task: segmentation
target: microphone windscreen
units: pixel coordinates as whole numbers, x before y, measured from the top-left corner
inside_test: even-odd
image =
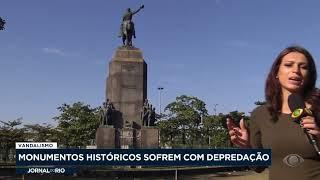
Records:
[[[300,95],[293,93],[294,94],[290,94],[288,98],[288,105],[291,111],[293,112],[295,110],[300,108],[303,109],[305,108],[305,104],[303,99]]]

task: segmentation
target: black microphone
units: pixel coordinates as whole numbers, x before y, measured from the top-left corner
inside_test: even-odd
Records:
[[[288,98],[288,105],[292,113],[291,116],[294,120],[294,122],[301,124],[300,123],[301,118],[302,118],[309,115],[310,116],[314,115],[313,114],[312,111],[308,108],[305,107],[305,104],[303,99],[300,95],[296,94],[290,94]],[[314,135],[310,134],[304,128],[304,133],[305,133],[308,139],[310,144],[313,145],[313,146],[315,150],[318,154],[320,157],[320,151],[315,138]]]

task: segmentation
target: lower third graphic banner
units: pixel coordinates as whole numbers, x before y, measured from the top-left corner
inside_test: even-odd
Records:
[[[145,165],[152,166],[267,166],[271,165],[271,149],[16,149],[16,165],[19,166],[54,165],[97,165],[120,166],[141,166]]]

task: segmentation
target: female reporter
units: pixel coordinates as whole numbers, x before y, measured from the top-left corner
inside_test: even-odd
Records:
[[[315,114],[319,113],[320,92],[315,88],[317,75],[315,63],[310,53],[302,47],[298,46],[290,46],[281,51],[275,60],[267,77],[265,87],[265,94],[266,104],[255,108],[251,114],[249,129],[244,126],[243,120],[240,121],[240,127],[236,126],[231,119],[227,119],[227,125],[232,143],[241,148],[272,148],[272,164],[269,170],[269,180],[287,179],[312,180],[320,180],[320,157],[309,142],[303,129],[308,133],[313,135],[320,146],[320,136],[319,119],[312,116],[307,116],[301,119],[300,124],[294,122],[291,117],[291,111],[289,107],[288,100],[289,95],[294,93],[300,95],[303,99],[306,106],[315,110]],[[257,167],[256,171],[262,171],[263,169]]]

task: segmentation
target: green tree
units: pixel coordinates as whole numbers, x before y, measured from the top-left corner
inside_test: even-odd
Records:
[[[20,126],[22,123],[22,118],[18,118],[18,119],[11,121],[6,122],[2,121],[0,121],[2,125],[0,127],[0,148],[1,154],[4,154],[3,160],[6,161],[10,160],[9,159],[9,153],[15,149],[15,142],[21,142],[25,141],[25,128],[23,128]]]
[[[266,104],[266,101],[257,101],[253,103],[256,105],[262,105]]]
[[[73,147],[84,146],[89,145],[91,140],[95,138],[96,129],[97,129],[99,125],[99,121],[98,114],[100,108],[91,108],[90,105],[86,105],[81,102],[77,102],[71,105],[65,104],[57,108],[61,113],[60,115],[53,118],[58,121],[58,125],[56,129],[59,137],[58,140],[59,144],[68,147]]]
[[[6,22],[5,20],[0,17],[0,30],[3,30],[5,27],[4,26]]]
[[[171,103],[166,106],[165,110],[168,114],[166,122],[159,122],[160,134],[162,134],[162,139],[168,142],[174,146],[181,145],[185,147],[193,147],[199,145],[199,140],[202,136],[201,129],[200,125],[202,117],[208,116],[208,113],[204,102],[199,99],[195,97],[183,95],[176,98],[176,101]]]
[[[43,125],[35,124],[24,125],[25,128],[27,133],[26,134],[27,138],[29,141],[40,142],[44,142],[49,141],[56,142],[58,138],[57,137],[55,128],[52,127],[52,125],[44,123]]]
[[[164,121],[158,121],[157,124],[156,124],[160,131],[160,144],[162,147],[165,146],[174,146],[175,139],[174,138],[178,136],[179,131],[176,131],[177,128],[178,130],[178,124],[174,121],[162,120]]]
[[[225,120],[226,115],[220,113],[220,114],[216,116],[216,115],[207,116],[203,121],[203,130],[205,135],[206,143],[205,143],[208,147],[212,148],[211,147],[217,148],[218,147],[227,147],[229,146],[228,133],[226,127],[225,129],[225,125],[226,119]]]
[[[229,116],[236,124],[238,124],[243,117],[246,128],[249,127],[249,117],[243,112],[235,111],[225,114],[220,113],[217,115],[208,115],[204,102],[199,99],[195,97],[183,95],[178,97],[177,97],[175,101],[166,106],[165,110],[166,116],[160,121],[156,123],[160,131],[160,142],[161,146],[184,147],[198,147],[196,148],[206,147],[215,148],[228,147],[232,146],[229,139],[228,130],[226,124],[226,120]]]

